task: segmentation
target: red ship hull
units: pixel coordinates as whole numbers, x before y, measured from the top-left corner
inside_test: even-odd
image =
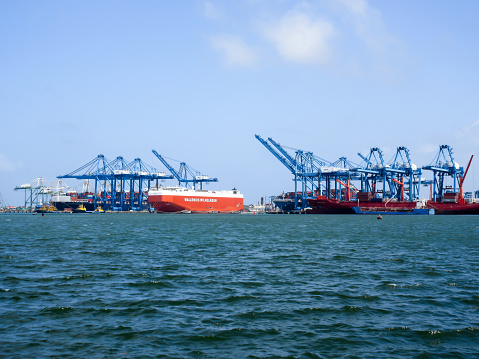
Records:
[[[237,191],[221,191],[217,192],[211,191],[199,191],[169,188],[150,191],[148,199],[151,206],[159,212],[181,212],[204,213],[212,213],[235,212],[243,210],[243,196]]]
[[[435,210],[435,214],[442,215],[468,215],[466,214],[475,215],[479,215],[479,203],[466,203],[462,204],[453,202],[451,203],[438,202],[428,201],[426,206]]]
[[[318,197],[315,199],[308,199],[308,203],[311,208],[307,213],[316,214],[356,214],[352,207],[359,207],[362,211],[375,212],[412,212],[416,207],[416,202],[401,202],[395,201],[385,202],[363,201],[341,201],[324,197]]]

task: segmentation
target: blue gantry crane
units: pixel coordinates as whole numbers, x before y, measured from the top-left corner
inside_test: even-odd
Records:
[[[293,149],[294,155],[290,154],[285,148],[271,138],[267,140],[263,139],[258,135],[254,136],[289,170],[294,177],[295,189],[295,210],[306,209],[308,198],[314,198],[319,195],[323,195],[329,198],[333,198],[341,200],[350,200],[358,190],[351,181],[356,180],[362,180],[363,174],[358,171],[359,166],[343,157],[332,163],[309,152]],[[378,173],[376,170],[372,173]]]
[[[391,197],[395,197],[399,200],[404,201],[406,192],[410,202],[419,199],[420,193],[421,180],[422,170],[412,163],[408,149],[403,146],[398,146],[395,155],[387,171],[391,174],[392,183],[391,183],[392,192]]]
[[[442,202],[447,197],[449,196],[456,197],[461,184],[461,179],[464,173],[464,169],[455,162],[453,155],[453,151],[451,147],[447,145],[440,145],[439,150],[429,165],[422,167],[423,169],[433,171],[433,181],[432,200],[436,202]],[[450,177],[452,181],[452,185],[446,186],[445,182],[445,178]]]
[[[386,176],[384,169],[385,169],[385,165],[383,156],[382,152],[379,148],[375,147],[370,149],[369,155],[365,156],[358,152],[359,157],[363,159],[364,165],[355,169],[362,174],[361,187],[361,192],[371,193],[372,198],[376,196],[378,192],[384,194],[386,191],[385,185],[386,183],[385,175]],[[383,186],[382,190],[378,190],[378,185],[382,182]]]
[[[131,171],[132,175],[130,179],[130,201],[133,210],[141,210],[142,204],[147,201],[147,193],[151,186],[151,182],[156,181],[156,187],[158,187],[158,180],[172,179],[172,176],[168,176],[163,172],[158,172],[155,168],[141,160],[140,158],[136,158],[130,163],[128,165]]]
[[[354,180],[362,180],[362,175],[357,170],[359,165],[350,161],[345,157],[340,157],[337,161],[333,162],[330,167],[326,167],[322,169],[322,176],[325,180],[325,186],[326,190],[325,193],[327,198],[334,198],[340,200],[350,201],[359,190],[356,187],[352,182]],[[335,185],[333,189],[331,182]]]
[[[130,163],[121,156],[116,157],[113,161],[108,160],[104,155],[100,154],[89,162],[77,169],[65,175],[59,176],[56,178],[70,178],[82,180],[94,180],[94,189],[93,198],[95,210],[100,205],[105,209],[110,209],[116,211],[130,210],[137,211],[141,210],[143,205],[147,204],[147,197],[144,191],[149,189],[151,181],[155,181],[174,178],[158,171],[138,158]]]
[[[403,146],[399,146],[396,151],[395,155],[390,163],[385,163],[382,151],[378,147],[371,148],[368,156],[364,156],[359,153],[357,154],[364,160],[364,165],[356,170],[362,174],[361,188],[361,192],[370,193],[372,198],[394,199],[402,201],[406,200],[407,193],[407,200],[411,202],[419,198],[422,170],[412,163],[408,149]]]
[[[131,188],[128,192],[129,183],[132,177],[132,172],[127,161],[121,156],[117,156],[115,160],[111,161],[109,164],[113,172],[111,176],[111,203],[113,211],[121,211],[125,209],[126,200],[131,198]],[[129,209],[133,210],[132,205]]]
[[[304,209],[308,206],[307,199],[312,197],[319,192],[320,186],[320,166],[325,166],[325,161],[316,157],[312,152],[299,150],[300,149],[292,149],[295,153],[294,157],[288,153],[285,147],[284,147],[270,137],[265,141],[258,136],[257,139],[271,151],[271,150],[268,146],[270,142],[275,148],[290,164],[290,171],[294,176],[295,190],[295,209]],[[298,193],[298,183],[301,187],[301,189]],[[291,172],[291,167],[295,170]]]
[[[180,162],[180,166],[178,170],[175,170],[169,163],[166,159],[153,149],[152,151],[155,155],[178,181],[179,185],[186,184],[184,185],[192,184],[193,189],[202,189],[203,183],[213,182],[217,182],[219,180],[216,178],[211,178],[206,175],[202,175],[202,174],[186,164],[185,162]]]
[[[264,140],[259,134],[254,137],[261,143],[289,170],[293,176],[295,191],[294,189],[295,210],[303,210],[308,207],[307,199],[315,197],[323,192],[321,183],[323,170],[333,165],[329,162],[315,155],[312,152],[293,149],[294,155],[289,153],[286,148],[271,138]]]
[[[390,163],[385,162],[382,150],[377,147],[371,148],[367,156],[357,153],[363,161],[360,165],[349,161],[344,156],[332,163],[314,155],[310,152],[305,152],[301,150],[295,150],[294,155],[290,154],[284,147],[270,138],[266,141],[258,135],[254,136],[293,174],[295,186],[295,203],[296,209],[304,209],[309,195],[315,197],[319,195],[342,201],[363,200],[381,200],[414,201],[419,199],[422,170],[412,163],[408,149],[403,146],[398,147]],[[298,191],[301,184],[301,192]]]
[[[95,187],[94,204],[95,210],[99,204],[97,196],[99,183],[103,182],[105,183],[104,188],[106,188],[106,182],[110,180],[110,177],[112,173],[112,169],[109,164],[110,160],[106,159],[104,155],[100,154],[95,158],[90,161],[79,168],[65,175],[57,176],[58,179],[65,178],[69,178],[83,180],[95,180]],[[103,204],[106,206],[106,203]]]
[[[303,209],[306,205],[306,199],[305,201],[306,194],[302,190],[300,196],[298,194],[298,184],[301,184],[301,188],[305,187],[301,175],[301,169],[296,158],[295,157],[299,155],[297,151],[296,156],[290,155],[281,145],[270,138],[268,138],[268,141],[263,139],[260,135],[255,135],[255,138],[261,143],[283,164],[291,173],[294,177],[293,179],[294,183],[294,197],[295,203],[294,205],[295,209]]]

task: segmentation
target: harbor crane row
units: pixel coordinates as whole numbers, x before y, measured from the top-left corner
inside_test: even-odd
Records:
[[[117,157],[111,161],[101,154],[89,162],[77,169],[65,175],[59,176],[56,178],[70,178],[84,180],[94,180],[94,193],[93,200],[95,209],[101,205],[105,209],[110,209],[114,211],[123,211],[127,210],[138,211],[147,205],[147,197],[144,192],[150,188],[151,181],[156,181],[166,179],[171,179],[174,177],[166,175],[164,172],[158,172],[156,169],[137,158],[130,163],[121,156]]]

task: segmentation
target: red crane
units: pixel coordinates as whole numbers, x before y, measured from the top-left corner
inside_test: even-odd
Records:
[[[400,200],[402,203],[404,200],[404,185],[405,185],[404,181],[404,177],[401,177],[401,181],[399,181],[393,178],[392,181],[400,185],[401,189]]]
[[[463,185],[465,178],[467,174],[473,158],[473,155],[471,155],[471,157],[465,172],[464,175],[465,176],[459,176],[459,203],[464,205],[465,201],[463,197]]]

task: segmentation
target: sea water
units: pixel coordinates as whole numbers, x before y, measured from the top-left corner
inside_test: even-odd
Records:
[[[90,214],[0,215],[0,358],[345,358],[470,358],[479,356],[479,216],[384,216],[381,221],[374,216],[334,215],[150,214]]]

